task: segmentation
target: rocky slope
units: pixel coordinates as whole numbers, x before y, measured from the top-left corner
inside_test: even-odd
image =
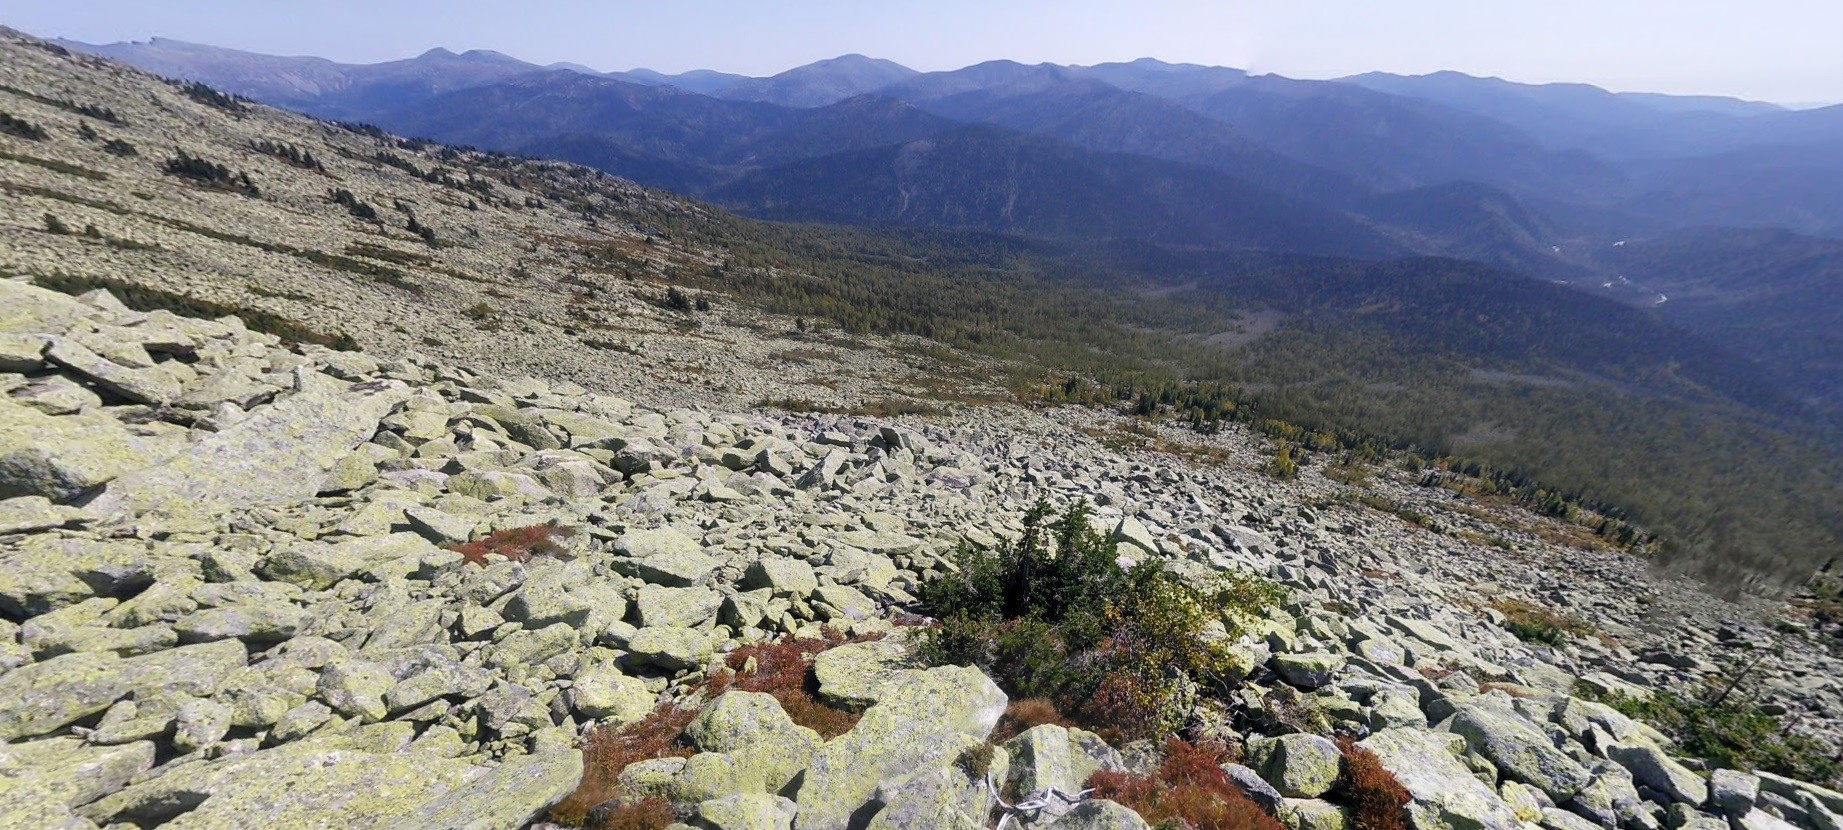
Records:
[[[5,53],[5,110],[56,133],[49,141],[0,136],[0,264],[22,277],[0,281],[0,799],[0,827],[523,827],[539,821],[584,772],[577,742],[593,725],[631,723],[663,703],[691,703],[734,649],[781,635],[882,634],[963,540],[985,545],[1013,532],[1030,503],[1088,501],[1125,552],[1181,570],[1253,572],[1287,587],[1290,599],[1236,646],[1252,669],[1234,732],[1248,763],[1230,774],[1294,830],[1343,827],[1334,746],[1296,725],[1299,706],[1373,751],[1410,791],[1416,828],[1838,828],[1843,795],[1815,785],[1684,760],[1664,736],[1576,692],[1693,688],[1778,645],[1749,689],[1833,741],[1843,703],[1837,659],[1619,553],[1565,546],[1567,526],[1501,505],[1468,501],[1392,468],[1346,484],[1315,468],[1286,483],[1263,476],[1265,441],[1232,429],[1208,440],[1090,410],[963,407],[926,419],[796,415],[751,408],[761,398],[812,394],[850,401],[914,384],[903,342],[864,340],[862,351],[796,338],[789,323],[727,307],[689,330],[646,300],[660,283],[571,270],[570,258],[611,241],[632,243],[632,267],[708,255],[676,246],[644,224],[695,207],[608,180],[576,194],[605,208],[596,222],[523,199],[564,200],[568,169],[456,155],[500,184],[471,210],[447,187],[368,160],[387,146],[425,165],[444,156],[252,107],[235,117],[154,80],[10,38]],[[1008,700],[976,669],[907,667],[900,635],[825,653],[819,696],[864,708],[857,726],[828,741],[792,723],[771,697],[733,691],[706,704],[687,733],[697,753],[628,767],[622,787],[667,797],[692,827],[989,827],[992,793],[953,762],[989,736]],[[1022,792],[1076,792],[1092,770],[1142,766],[1146,747],[1110,747],[1090,733],[1043,725],[994,751],[993,773]],[[240,320],[131,310],[109,291],[52,292],[85,281],[177,292],[358,337],[366,351],[339,351],[252,330]],[[162,140],[252,172],[263,199],[178,184],[151,158]],[[1491,603],[1512,598],[1570,612],[1598,632],[1551,648],[1518,640]],[[554,526],[558,555],[472,564],[450,547],[508,529]],[[337,186],[385,210],[398,198],[455,246],[425,249],[406,230],[353,221],[323,193]],[[74,139],[80,117],[49,101],[107,102],[142,157],[117,157]],[[1112,802],[1050,802],[1027,821],[1068,828],[1145,826]],[[418,253],[399,272],[387,282],[305,255],[367,244]],[[584,347],[588,313],[628,328],[640,354]],[[325,173],[241,149],[266,138],[315,148]],[[100,239],[46,232],[41,214],[55,211],[72,229],[95,223]],[[594,308],[568,302],[571,278],[598,285]]]

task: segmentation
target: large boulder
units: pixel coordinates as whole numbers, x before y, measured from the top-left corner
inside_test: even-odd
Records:
[[[80,413],[53,417],[0,396],[0,499],[37,495],[55,502],[67,502],[119,476],[154,465],[182,447],[178,442],[153,438],[131,432],[121,421],[104,413]]]
[[[490,830],[528,826],[577,787],[583,772],[582,754],[574,749],[513,758],[424,803],[392,824],[383,825],[383,830]]]
[[[700,544],[672,528],[629,531],[615,542],[614,549],[618,556],[611,565],[621,574],[640,578],[650,583],[671,587],[686,587],[702,581],[720,564],[718,560],[703,553]]]
[[[378,827],[414,815],[424,806],[479,779],[486,772],[463,761],[415,755],[389,755],[320,745],[310,741],[211,762],[182,765],[78,809],[80,814],[99,824],[128,823],[182,830],[239,830],[258,820],[261,826],[294,830],[338,830],[359,826]],[[514,823],[495,825],[455,823],[447,827],[520,826]],[[422,823],[419,828],[445,826]]]
[[[569,692],[569,702],[573,709],[583,717],[618,726],[639,721],[654,709],[657,696],[650,691],[642,679],[623,675],[613,663],[601,663],[584,670],[575,677]]]
[[[801,830],[842,830],[851,824],[853,815],[870,803],[880,786],[893,786],[935,766],[950,763],[962,751],[986,738],[1006,707],[1007,697],[980,671],[965,666],[906,671],[887,685],[885,692],[852,730],[822,746],[803,775],[796,800],[801,808],[794,825]]]
[[[1610,747],[1608,757],[1626,767],[1637,782],[1678,802],[1699,808],[1709,797],[1708,785],[1702,778],[1655,747],[1647,745]]]
[[[1358,744],[1375,754],[1384,766],[1410,793],[1409,814],[1416,830],[1513,830],[1519,823],[1513,809],[1502,801],[1497,792],[1477,779],[1451,751],[1448,745],[1433,733],[1414,729],[1397,728],[1379,731]]]
[[[714,621],[724,598],[714,590],[704,586],[676,588],[649,585],[640,589],[635,603],[641,627],[666,627],[697,628]]]
[[[1252,739],[1248,745],[1249,763],[1285,797],[1295,799],[1314,799],[1329,791],[1337,782],[1341,772],[1342,756],[1337,745],[1325,738],[1316,735],[1300,733],[1286,735],[1273,739]]]
[[[306,375],[304,388],[193,444],[160,466],[117,478],[85,506],[96,516],[115,517],[153,511],[210,515],[230,508],[306,501],[325,489],[324,483],[341,460],[376,433],[380,420],[409,395],[409,389],[399,382],[347,384],[319,375]]]
[[[0,673],[0,718],[0,742],[49,734],[104,711],[121,698],[167,690],[199,696],[214,695],[228,678],[247,663],[247,652],[240,642],[234,639],[184,647],[126,659],[109,652],[74,653]]]
[[[1588,770],[1573,758],[1555,747],[1548,736],[1508,706],[1492,702],[1487,695],[1458,705],[1448,725],[1452,732],[1462,736],[1472,750],[1495,765],[1506,777],[1541,789],[1558,803],[1566,801],[1585,787],[1589,779]]]
[[[680,798],[699,801],[738,792],[753,793],[779,793],[808,765],[821,740],[814,730],[794,724],[771,695],[731,690],[704,707],[684,732],[686,741],[701,752],[687,761],[679,785]]]
[[[880,689],[888,680],[908,665],[909,655],[902,643],[893,637],[869,642],[848,644],[825,650],[814,659],[813,672],[819,684],[818,694],[827,702],[847,708],[860,709],[875,703],[880,696]]]
[[[1093,799],[1083,802],[1071,811],[1055,821],[1051,826],[1060,830],[1149,830],[1149,825],[1136,812],[1116,802],[1100,799]]]

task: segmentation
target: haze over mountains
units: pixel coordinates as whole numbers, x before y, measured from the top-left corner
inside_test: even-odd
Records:
[[[1732,98],[1611,92],[1581,84],[1529,85],[1446,72],[1416,77],[1373,73],[1332,81],[1301,80],[1150,59],[1092,66],[1028,65],[999,60],[946,72],[921,73],[888,61],[850,54],[760,79],[712,71],[600,73],[575,65],[536,66],[495,52],[432,50],[415,58],[369,65],[261,55],[157,38],[151,42],[68,46],[321,117],[372,123],[401,134],[582,163],[763,218],[850,224],[962,228],[1048,238],[1131,240],[1185,249],[1270,251],[1375,258],[1427,254],[1469,259],[1619,297],[1700,334],[1788,379],[1789,397],[1829,409],[1843,399],[1843,365],[1834,336],[1843,308],[1830,276],[1843,271],[1843,251],[1825,239],[1843,237],[1843,106],[1802,111]],[[1708,262],[1746,263],[1744,280],[1701,272]]]

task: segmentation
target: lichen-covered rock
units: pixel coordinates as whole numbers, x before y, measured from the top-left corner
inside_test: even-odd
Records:
[[[1709,783],[1711,805],[1731,818],[1744,815],[1753,808],[1759,798],[1760,782],[1758,776],[1734,770],[1718,769],[1711,773]]]
[[[666,627],[695,628],[714,622],[723,601],[722,595],[707,587],[674,588],[649,585],[641,589],[635,603],[641,627]]]
[[[1477,780],[1440,739],[1425,731],[1406,729],[1389,729],[1373,734],[1358,745],[1372,752],[1409,792],[1413,799],[1408,809],[1416,830],[1511,830],[1518,825],[1515,813],[1492,788]]]
[[[629,531],[615,542],[614,549],[619,556],[612,564],[614,568],[625,575],[638,577],[650,583],[671,587],[686,587],[705,579],[720,563],[716,559],[705,554],[697,542],[670,527],[661,529]]]
[[[1571,798],[1587,784],[1589,777],[1587,769],[1551,743],[1549,737],[1506,705],[1492,704],[1486,696],[1459,705],[1449,724],[1451,731],[1464,737],[1470,749],[1488,760],[1508,777],[1541,789],[1558,803]]]
[[[1293,799],[1315,799],[1327,792],[1335,785],[1340,775],[1342,758],[1338,747],[1328,739],[1315,735],[1299,733],[1272,739],[1258,738],[1248,742],[1248,762],[1285,797]]]
[[[1346,661],[1343,656],[1329,653],[1302,653],[1298,654],[1277,654],[1270,661],[1271,667],[1288,683],[1303,689],[1314,690],[1329,684],[1338,671],[1343,668]]]
[[[1077,793],[1091,775],[1102,768],[1101,762],[1090,756],[1069,729],[1055,724],[1043,724],[1025,731],[1004,744],[1010,763],[1010,778],[1018,792],[1038,792],[1051,787],[1065,793]]]
[[[122,788],[136,776],[152,768],[157,755],[154,743],[143,740],[118,746],[88,746],[78,739],[63,737],[0,746],[0,827],[55,827],[73,807],[80,806]]]
[[[1329,802],[1314,798],[1285,798],[1274,815],[1290,830],[1344,830],[1348,822],[1345,810]]]
[[[366,566],[366,561],[350,550],[334,545],[297,545],[274,551],[254,569],[265,579],[291,584],[309,590],[325,589],[356,574]]]
[[[697,807],[697,822],[709,830],[790,830],[796,809],[794,802],[781,796],[764,793],[739,793],[720,798],[700,802]]]
[[[259,410],[234,425],[194,443],[164,464],[115,479],[85,507],[98,516],[117,517],[157,510],[177,514],[209,513],[234,507],[304,501],[325,489],[324,483],[337,463],[376,432],[379,420],[410,393],[402,383],[345,384],[320,376],[307,376],[304,389]]]
[[[1672,759],[1654,746],[1636,745],[1632,746],[1616,746],[1609,749],[1608,757],[1626,767],[1637,782],[1676,801],[1699,807],[1708,800],[1708,784],[1698,775]]]
[[[119,420],[102,413],[80,413],[54,417],[0,395],[0,498],[38,495],[54,502],[67,502],[101,484],[122,475],[155,464],[179,446],[133,434]]]
[[[575,750],[537,754],[514,758],[422,804],[393,824],[382,825],[383,830],[492,830],[527,826],[576,787],[582,775],[582,755]]]
[[[234,605],[200,610],[175,621],[173,628],[182,643],[195,643],[234,638],[259,648],[279,643],[292,637],[300,627],[305,617],[305,611],[290,605]]]
[[[362,661],[350,661],[328,665],[321,674],[318,683],[317,694],[325,703],[344,716],[362,718],[368,722],[380,721],[390,712],[384,697],[393,690],[397,681],[384,666]]]
[[[1135,812],[1119,803],[1103,799],[1090,799],[1082,803],[1050,825],[1058,830],[1149,830],[1149,825]]]
[[[216,761],[179,766],[81,808],[78,813],[100,824],[124,822],[182,830],[240,830],[259,817],[262,826],[292,830],[337,830],[357,826],[381,826],[386,822],[415,815],[419,809],[455,789],[473,784],[482,771],[465,762],[419,756],[378,754],[351,749],[328,748],[305,742]]]
[[[715,645],[710,636],[702,632],[683,628],[651,627],[638,629],[628,639],[627,648],[636,658],[661,668],[673,671],[698,667],[714,652]]]
[[[574,679],[569,698],[572,708],[583,717],[618,726],[635,722],[643,718],[654,709],[656,697],[639,678],[624,676],[613,663],[600,663],[578,674]]]
[[[909,664],[910,658],[904,645],[893,637],[869,642],[847,644],[822,651],[814,660],[813,671],[819,686],[819,695],[827,702],[847,708],[860,709],[875,703],[880,695],[879,687]]]
[[[795,823],[800,830],[840,830],[849,824],[850,817],[870,800],[881,784],[896,784],[935,765],[951,763],[960,750],[983,739],[996,724],[1006,705],[1006,696],[979,670],[962,666],[904,671],[851,731],[825,744],[815,755],[802,780],[796,799],[801,808]]]
[[[239,641],[231,640],[191,646],[125,659],[108,652],[71,654],[17,668],[0,676],[0,725],[0,740],[11,740],[48,734],[103,711],[125,696],[165,689],[202,696],[214,694],[229,675],[247,664],[247,653]]]
[[[807,597],[818,587],[818,580],[811,565],[801,560],[775,556],[767,556],[751,564],[745,574],[745,586],[751,588],[769,588],[775,596],[790,597]]]
[[[879,807],[864,830],[903,830],[922,827],[950,830],[984,830],[987,822],[981,821],[993,803],[985,779],[976,777],[960,763],[931,768],[899,783],[880,784],[873,801]],[[987,771],[992,781],[1003,781],[1009,776],[1007,752],[998,747]]]

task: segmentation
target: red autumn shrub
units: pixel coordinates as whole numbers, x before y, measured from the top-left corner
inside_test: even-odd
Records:
[[[1341,800],[1348,809],[1349,822],[1353,830],[1409,830],[1407,808],[1412,796],[1383,765],[1376,755],[1348,738],[1341,738],[1337,741],[1344,760],[1344,780],[1341,789]]]
[[[568,551],[562,543],[575,535],[574,529],[546,524],[499,530],[472,542],[447,546],[448,550],[462,554],[466,562],[484,566],[487,556],[496,554],[516,562],[526,562],[538,556],[559,557]]]
[[[615,801],[599,805],[590,811],[585,827],[589,830],[664,830],[679,820],[666,798],[650,797],[633,802]]]
[[[696,714],[695,710],[664,704],[638,722],[622,727],[601,726],[591,730],[585,737],[581,750],[584,756],[584,771],[577,789],[551,809],[549,815],[551,821],[568,826],[582,826],[592,810],[620,796],[617,777],[630,763],[664,757],[688,757],[694,753],[678,740]],[[642,810],[637,805],[645,802],[635,802],[634,811]],[[632,827],[651,826],[636,824]]]
[[[848,637],[836,629],[825,628],[820,638],[796,638],[791,636],[741,647],[726,655],[725,664],[736,674],[712,679],[705,692],[712,698],[731,689],[768,694],[775,698],[794,723],[813,729],[824,739],[829,740],[850,730],[860,720],[860,714],[826,704],[817,697],[818,683],[812,671],[812,661],[821,652],[842,645],[880,640],[885,636],[881,633]]]
[[[1229,780],[1219,765],[1231,759],[1225,747],[1215,743],[1190,744],[1173,736],[1165,742],[1166,760],[1152,776],[1134,776],[1108,771],[1096,772],[1086,784],[1095,789],[1094,796],[1119,802],[1140,814],[1152,826],[1168,825],[1205,830],[1285,830],[1281,824],[1265,812]]]
[[[1077,725],[1066,717],[1052,701],[1042,698],[1029,698],[1011,701],[988,740],[993,743],[1000,744],[1037,726],[1048,724],[1053,724],[1069,728]]]

